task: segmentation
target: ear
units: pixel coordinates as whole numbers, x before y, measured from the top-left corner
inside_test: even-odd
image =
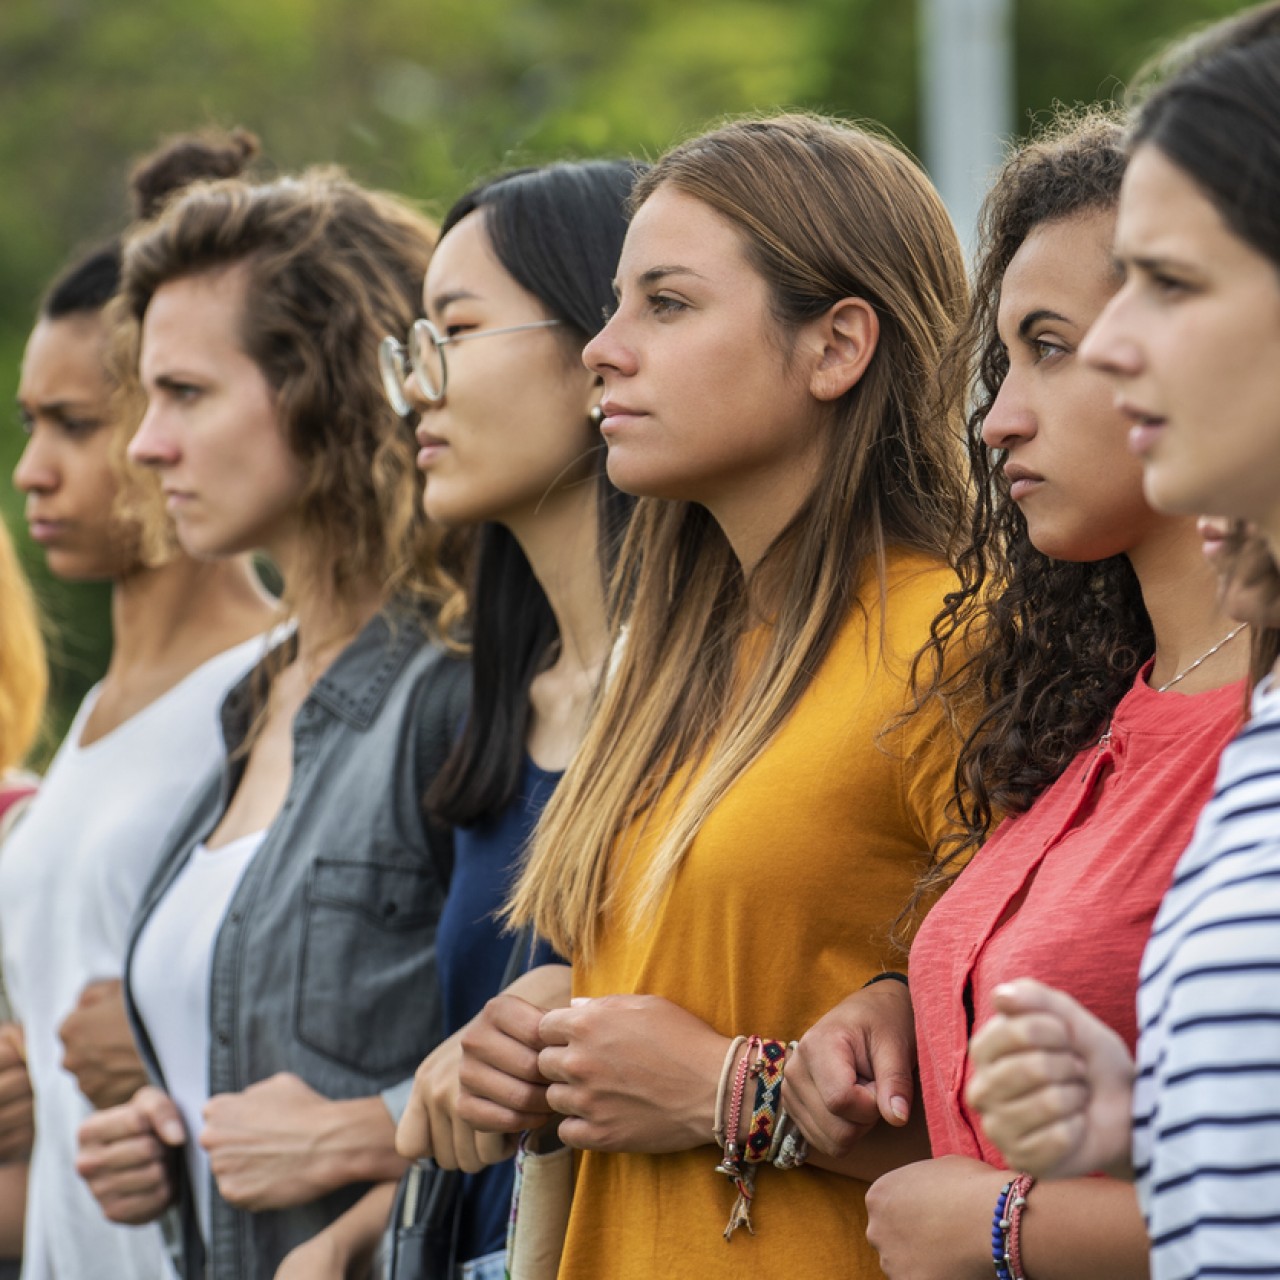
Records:
[[[878,345],[879,321],[875,309],[864,299],[851,297],[840,300],[811,325],[811,341],[816,360],[811,369],[809,384],[811,393],[819,400],[829,402],[840,398],[861,379]]]

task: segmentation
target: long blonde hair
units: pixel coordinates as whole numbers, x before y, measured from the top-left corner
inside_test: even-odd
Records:
[[[784,338],[850,295],[869,300],[880,318],[880,342],[861,381],[833,406],[818,485],[747,582],[723,532],[704,508],[685,502],[641,500],[621,554],[613,592],[614,618],[627,620],[626,641],[583,744],[545,812],[507,914],[514,925],[530,922],[564,954],[590,962],[601,915],[615,905],[618,860],[634,848],[639,825],[672,778],[680,778],[678,802],[628,907],[631,921],[644,920],[664,891],[710,811],[768,745],[809,685],[839,631],[868,590],[883,589],[888,546],[944,557],[966,504],[957,422],[948,418],[936,380],[941,353],[965,310],[966,290],[962,252],[939,196],[912,160],[892,145],[854,125],[818,117],[789,115],[731,123],[673,149],[635,188],[634,208],[667,184],[715,209],[740,231],[750,262],[771,285],[773,313]],[[755,592],[768,592],[769,641],[748,687],[735,689],[735,665]]]
[[[44,644],[33,594],[19,563],[7,530],[0,523],[0,775],[25,760],[41,728],[48,686],[48,671]]]

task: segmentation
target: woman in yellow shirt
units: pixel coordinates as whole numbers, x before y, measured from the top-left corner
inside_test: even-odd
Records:
[[[965,503],[952,429],[932,398],[940,352],[964,306],[963,259],[943,206],[917,166],[891,145],[841,122],[796,116],[731,124],[674,149],[639,184],[617,278],[619,309],[583,356],[602,381],[610,479],[642,498],[619,565],[617,611],[627,629],[592,728],[547,811],[509,910],[573,959],[573,1005],[544,1014],[526,1006],[493,1055],[483,1046],[501,1037],[467,1036],[460,1113],[493,1129],[555,1112],[561,1139],[582,1151],[560,1276],[573,1280],[727,1275],[770,1264],[810,1279],[879,1274],[864,1235],[863,1183],[841,1174],[872,1175],[871,1154],[843,1170],[756,1168],[752,1229],[722,1238],[738,1191],[716,1172],[717,1081],[743,1099],[740,1141],[764,1085],[744,1075],[761,1053],[731,1038],[754,1034],[787,1045],[848,992],[881,971],[890,957],[889,931],[942,825],[956,748],[945,725],[898,718],[911,701],[911,664],[951,578],[945,539]]]

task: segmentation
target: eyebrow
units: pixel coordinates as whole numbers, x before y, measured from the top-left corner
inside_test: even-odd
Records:
[[[1198,274],[1193,265],[1176,257],[1156,255],[1144,255],[1136,254],[1131,256],[1119,255],[1117,260],[1122,264],[1136,267],[1150,274],[1170,270],[1180,273],[1192,275]]]
[[[438,313],[442,312],[455,302],[467,300],[477,300],[479,295],[465,289],[456,289],[437,296],[430,301],[428,310]]]
[[[20,411],[26,413],[38,412],[45,415],[56,416],[68,414],[97,414],[101,412],[101,407],[90,400],[80,401],[66,399],[44,402],[37,401],[29,405],[20,397],[15,397],[15,404]]]
[[[1019,324],[1017,334],[1020,339],[1025,339],[1036,325],[1045,320],[1055,321],[1069,325],[1073,323],[1068,317],[1049,309],[1041,308],[1032,311],[1026,314]]]
[[[692,277],[698,279],[706,279],[703,275],[690,267],[672,264],[656,266],[645,271],[636,278],[637,285],[641,287],[649,287],[668,277],[680,275]],[[619,282],[615,277],[612,283],[613,290],[616,296],[620,295],[621,289]]]
[[[171,371],[158,375],[151,380],[151,385],[157,388],[165,390],[171,390],[206,381],[193,374],[186,374],[180,371]]]

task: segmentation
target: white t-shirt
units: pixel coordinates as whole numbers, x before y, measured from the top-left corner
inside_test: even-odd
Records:
[[[181,1113],[188,1138],[186,1152],[201,1233],[209,1239],[211,1184],[210,1158],[198,1142],[203,1130],[203,1109],[209,1098],[209,1012],[213,949],[224,915],[244,872],[266,837],[266,830],[244,836],[212,851],[201,842],[146,921],[132,955],[131,984],[134,999],[149,1036],[169,1094]]]
[[[264,640],[255,638],[213,658],[106,736],[83,748],[79,740],[99,694],[96,686],[86,697],[33,802],[0,853],[0,940],[6,985],[16,1018],[24,1025],[29,1069],[35,1096],[36,1140],[30,1169],[23,1280],[74,1280],[96,1276],[146,1280],[171,1274],[158,1227],[132,1228],[109,1224],[74,1168],[78,1128],[92,1108],[61,1064],[62,1048],[56,1031],[90,981],[121,977],[130,921],[166,844],[165,836],[193,795],[222,760],[218,713],[225,693],[264,652]]]
[[[1133,1162],[1152,1245],[1153,1280],[1189,1280],[1193,1277],[1280,1275],[1280,928],[1280,687],[1256,692],[1251,720],[1221,756],[1215,788],[1160,908],[1143,961],[1138,999],[1140,1034],[1134,1103]]]

